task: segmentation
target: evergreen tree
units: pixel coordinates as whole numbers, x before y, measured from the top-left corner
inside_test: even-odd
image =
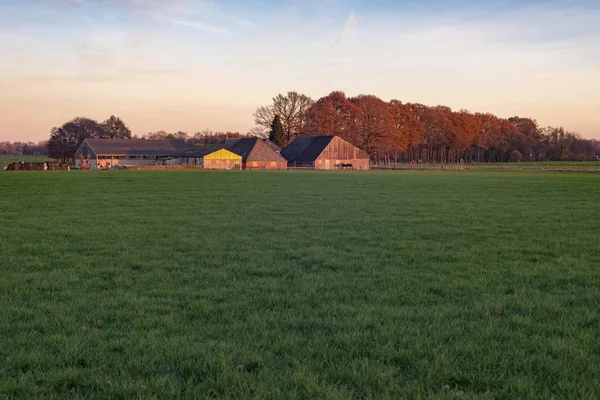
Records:
[[[269,140],[278,146],[282,148],[287,145],[287,137],[279,115],[275,115],[271,127],[269,136]]]

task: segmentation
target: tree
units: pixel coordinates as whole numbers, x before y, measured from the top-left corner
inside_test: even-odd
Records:
[[[360,112],[359,108],[348,100],[343,92],[336,91],[320,99],[307,111],[305,124],[302,133],[309,136],[328,135],[335,135],[354,144],[361,144],[362,140],[358,132],[357,123],[357,117]]]
[[[144,135],[143,134],[143,139],[152,140],[163,140],[167,139],[168,133],[162,130],[161,131],[153,132],[149,132],[148,134]]]
[[[356,106],[359,111],[356,116],[356,125],[362,142],[356,143],[368,153],[381,152],[392,152],[396,150],[404,151],[406,144],[401,140],[396,141],[394,121],[389,111],[388,104],[375,96],[365,95],[361,95],[350,99],[350,102]]]
[[[548,127],[544,129],[549,143],[549,148],[548,150],[550,159],[561,161],[568,159],[568,153],[575,136],[573,133],[565,131],[563,127],[558,128]]]
[[[102,123],[102,127],[104,131],[103,137],[113,139],[131,139],[132,137],[131,131],[121,119],[112,115],[108,119]]]
[[[516,149],[512,151],[511,156],[512,161],[518,163],[522,161],[523,157],[522,153]]]
[[[184,141],[189,139],[189,137],[187,133],[182,131],[178,131],[173,134],[172,133],[174,140],[184,140]]]
[[[48,154],[53,158],[65,161],[72,159],[78,148],[85,139],[90,138],[101,138],[105,137],[103,126],[96,121],[88,118],[77,118],[64,124],[58,128],[52,128],[50,138],[48,142]]]
[[[508,120],[515,125],[520,131],[521,135],[516,146],[526,160],[534,161],[535,160],[539,160],[541,156],[541,150],[543,146],[543,136],[536,120],[532,119],[515,116]]]
[[[404,151],[403,148],[408,150],[408,157],[409,161],[416,161],[424,131],[424,127],[421,121],[416,118],[413,112],[410,104],[404,104],[397,100],[391,100],[388,105],[390,114],[392,117],[393,123],[395,127],[395,131],[393,140],[395,149],[399,151]]]
[[[305,95],[292,91],[285,95],[279,94],[273,98],[273,104],[268,106],[260,107],[254,113],[255,122],[258,128],[262,129],[262,135],[259,130],[259,136],[265,136],[270,131],[272,122],[276,115],[279,116],[286,135],[286,141],[290,141],[301,132],[305,124],[306,113],[314,103],[312,99]]]
[[[269,140],[281,148],[284,148],[287,144],[287,136],[285,132],[279,115],[276,115],[272,122],[269,136]]]

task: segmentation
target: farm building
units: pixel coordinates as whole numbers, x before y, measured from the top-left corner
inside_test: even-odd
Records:
[[[369,168],[369,155],[350,143],[336,136],[317,136],[313,137],[298,137],[281,151],[281,155],[287,159],[289,167],[323,169],[343,169],[343,168],[364,170]]]
[[[76,168],[85,167],[91,169],[106,169],[114,167],[124,167],[163,165],[193,165],[213,169],[230,169],[241,164],[241,157],[225,149],[211,149],[189,146],[183,141],[128,139],[85,139],[75,154]]]
[[[242,157],[239,155],[229,150],[223,148],[221,149],[213,150],[209,150],[201,159],[201,165],[206,169],[242,169]]]
[[[238,154],[242,157],[244,169],[287,169],[287,160],[283,157],[272,147],[268,144],[266,140],[262,140],[258,138],[243,138],[239,139],[234,139],[226,141],[225,144],[229,145],[229,149],[234,153]]]

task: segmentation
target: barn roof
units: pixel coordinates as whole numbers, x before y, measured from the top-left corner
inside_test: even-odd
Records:
[[[284,162],[288,161],[274,150],[264,141],[258,138],[242,138],[237,140],[230,148],[231,151],[241,156],[245,162],[248,161],[269,161]]]
[[[221,145],[192,146],[181,140],[155,140],[133,139],[86,139],[88,144],[94,151],[97,155],[134,155],[157,156],[186,157],[203,157],[225,147]]]
[[[263,139],[264,143],[266,144],[272,149],[278,153],[282,152],[280,151],[283,149],[268,139]]]
[[[233,139],[226,139],[222,142],[225,146],[229,148],[230,147],[236,144],[239,139],[240,138],[235,138]]]
[[[162,156],[176,155],[185,151],[189,148],[184,141],[154,140],[132,139],[91,139],[86,139],[89,146],[93,149],[96,154],[103,155],[121,154],[134,155],[164,155]]]
[[[261,139],[264,143],[268,145],[271,149],[278,153],[281,151],[281,147],[278,146],[274,143],[268,139]],[[232,139],[227,139],[223,141],[223,143],[226,147],[230,148],[236,144],[241,138],[236,138]],[[251,139],[255,139],[253,138],[248,138]]]
[[[315,161],[335,137],[336,136],[316,136],[312,137],[298,137],[282,150],[281,153],[288,161],[307,161],[305,162]]]

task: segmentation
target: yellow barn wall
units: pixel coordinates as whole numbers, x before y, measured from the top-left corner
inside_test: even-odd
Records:
[[[219,149],[221,150],[216,151],[205,156],[204,159],[211,160],[239,160],[241,163],[242,157],[232,152],[225,149]]]

